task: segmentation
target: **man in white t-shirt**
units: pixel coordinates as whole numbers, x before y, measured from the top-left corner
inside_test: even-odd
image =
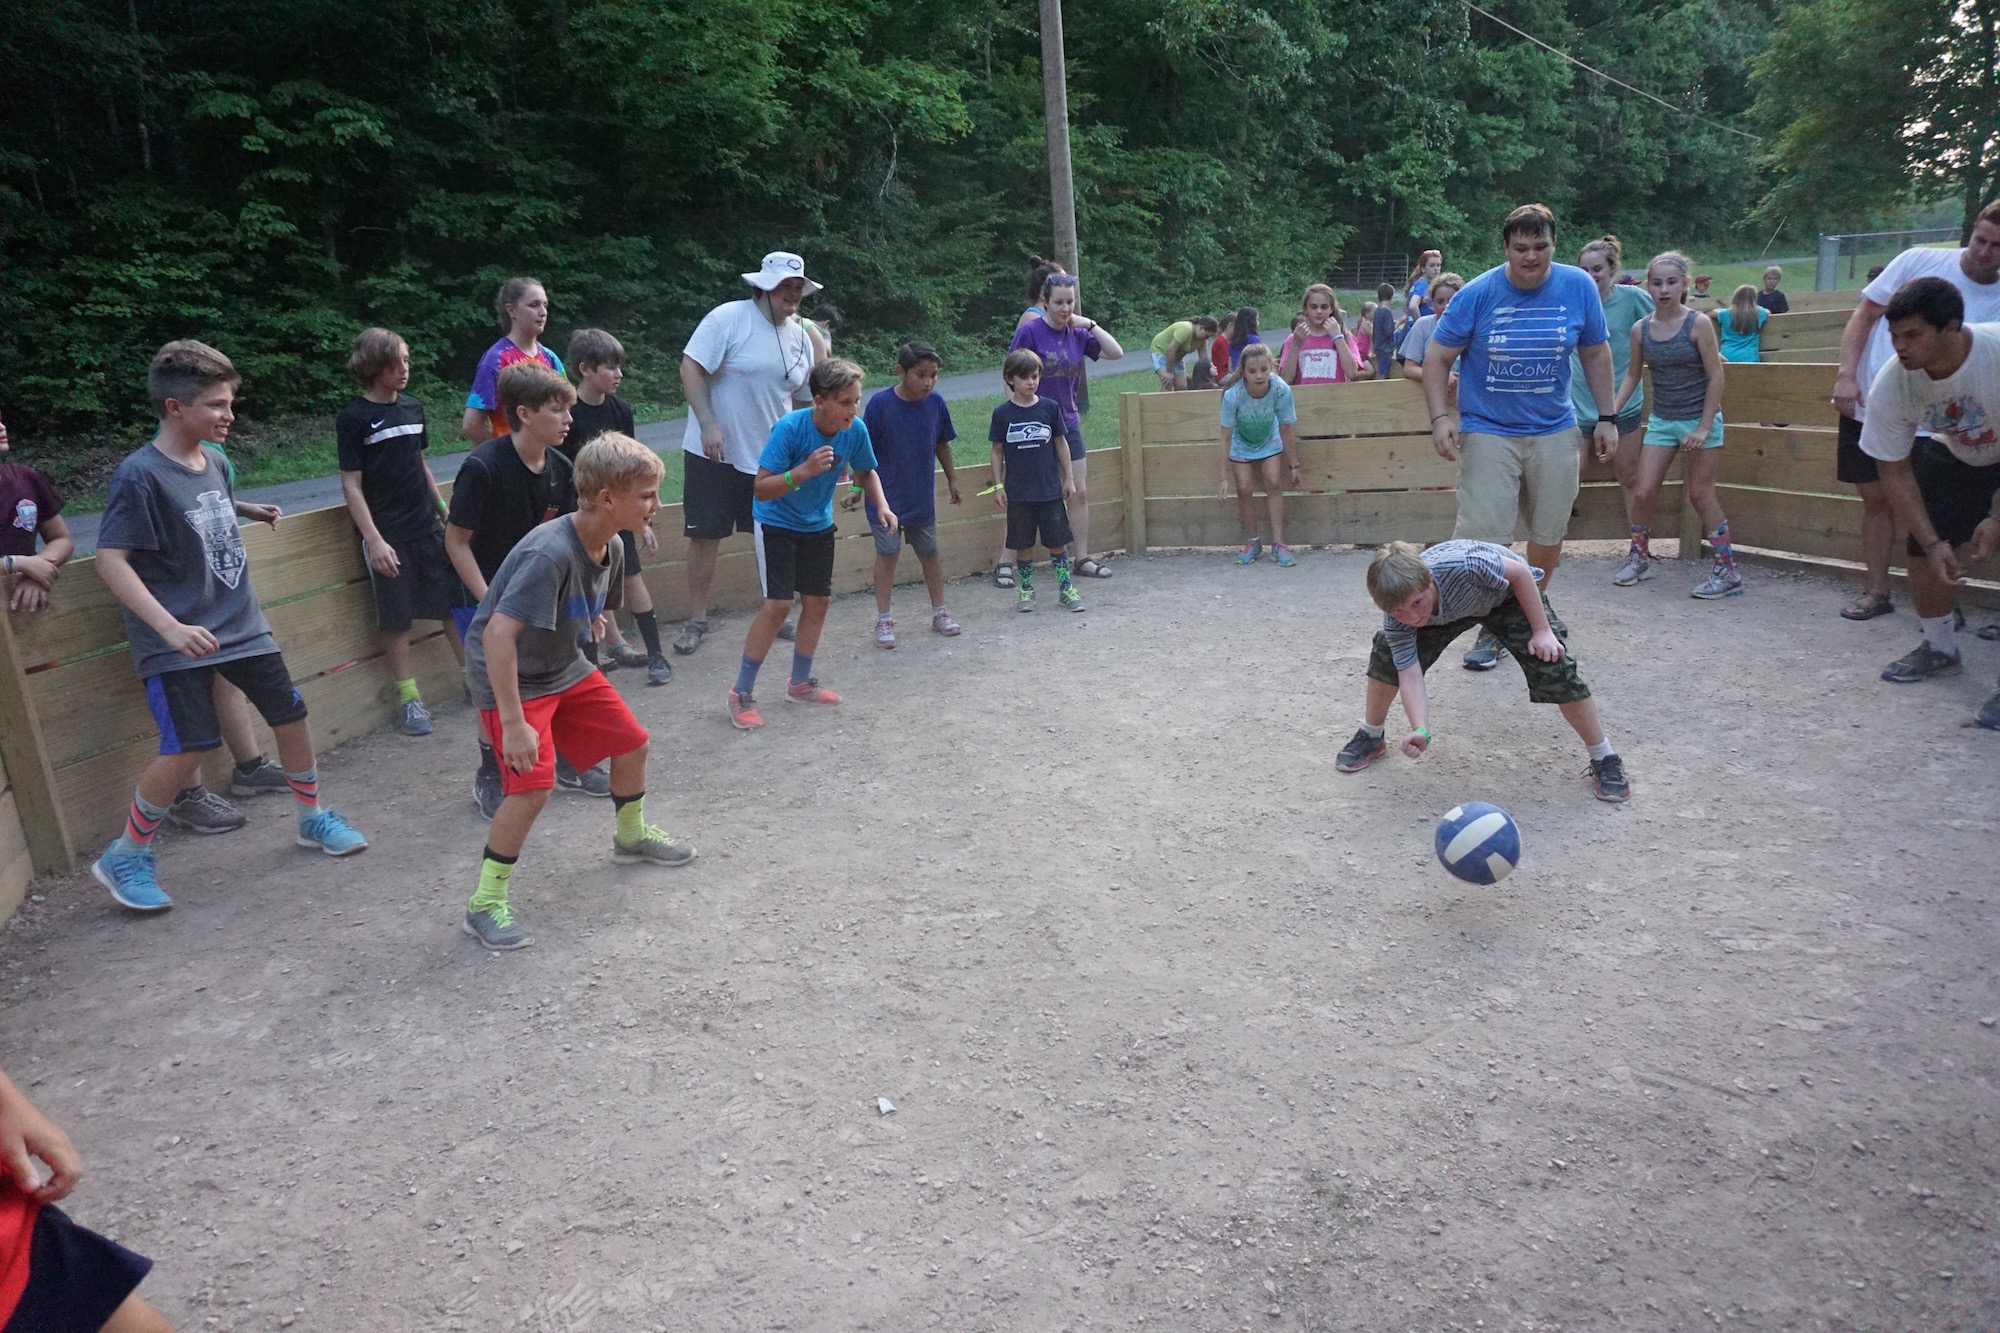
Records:
[[[1965,249],[1914,248],[1897,255],[1863,290],[1862,299],[1843,331],[1839,371],[1832,401],[1842,415],[1837,445],[1837,478],[1856,485],[1864,504],[1862,554],[1868,581],[1865,593],[1841,612],[1849,620],[1867,620],[1893,611],[1888,574],[1895,523],[1874,462],[1859,446],[1868,406],[1867,395],[1882,367],[1896,359],[1883,316],[1890,298],[1906,283],[1924,276],[1938,276],[1957,288],[1965,301],[1966,324],[2000,321],[2000,202],[1980,212]]]
[[[1962,663],[1954,632],[1954,585],[1964,580],[1963,565],[1985,560],[2000,550],[2000,324],[1964,325],[1964,300],[1953,284],[1934,276],[1906,283],[1889,301],[1884,318],[1893,338],[1895,357],[1874,379],[1860,446],[1877,464],[1895,516],[1909,532],[1909,588],[1926,637],[1917,648],[1884,670],[1883,679],[1902,684],[1959,672]],[[2000,694],[1994,694],[1976,716],[1978,724],[2000,730]]]
[[[689,616],[673,646],[679,654],[695,652],[706,630],[710,591],[720,542],[735,531],[754,532],[753,489],[760,458],[773,426],[793,408],[793,395],[805,386],[816,357],[814,343],[796,313],[803,298],[823,288],[805,276],[801,257],[785,251],[767,254],[759,271],[741,275],[759,293],[754,298],[718,305],[703,318],[687,344],[679,372],[690,410],[684,440],[684,534],[689,542],[687,565]]]

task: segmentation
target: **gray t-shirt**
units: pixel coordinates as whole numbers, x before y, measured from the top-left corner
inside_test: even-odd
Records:
[[[1425,360],[1429,344],[1439,318],[1435,313],[1418,317],[1406,334],[1397,354],[1405,361],[1421,365]]]
[[[96,545],[128,551],[130,565],[148,590],[180,623],[207,629],[221,645],[215,653],[191,659],[170,648],[156,632],[128,608],[122,612],[138,676],[143,680],[169,671],[190,669],[279,651],[248,577],[246,551],[236,517],[228,462],[220,450],[204,444],[202,470],[191,470],[149,443],[129,455],[112,475]]]
[[[467,675],[474,704],[482,710],[498,707],[487,672],[483,635],[491,616],[499,612],[526,625],[517,640],[519,692],[523,701],[555,694],[571,687],[597,669],[583,655],[579,646],[598,614],[619,604],[622,587],[622,543],[610,540],[603,564],[592,559],[576,533],[574,515],[564,515],[535,528],[517,544],[496,571],[465,635]]]

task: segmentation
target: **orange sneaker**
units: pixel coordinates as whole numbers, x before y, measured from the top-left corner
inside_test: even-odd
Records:
[[[810,678],[805,682],[788,684],[787,697],[790,701],[804,703],[826,705],[838,705],[841,701],[840,695],[819,685],[817,678]]]
[[[739,729],[752,729],[761,728],[764,724],[764,720],[754,707],[752,697],[739,694],[732,688],[728,693],[727,700],[728,708],[733,725]]]

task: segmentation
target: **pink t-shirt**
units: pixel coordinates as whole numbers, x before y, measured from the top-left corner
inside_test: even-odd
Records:
[[[1346,335],[1326,334],[1307,334],[1299,343],[1297,385],[1346,382],[1348,377],[1345,365],[1337,349],[1337,343]],[[1294,336],[1288,336],[1280,355],[1280,360],[1289,355],[1294,342]]]

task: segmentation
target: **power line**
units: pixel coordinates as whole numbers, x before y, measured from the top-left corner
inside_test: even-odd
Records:
[[[1658,104],[1671,111],[1691,118],[1717,129],[1757,142],[1762,142],[1758,136],[1677,106],[1650,92],[1636,87],[1581,61],[1493,14],[1470,0],[1459,0],[1467,9],[1484,17],[1597,77]]]

